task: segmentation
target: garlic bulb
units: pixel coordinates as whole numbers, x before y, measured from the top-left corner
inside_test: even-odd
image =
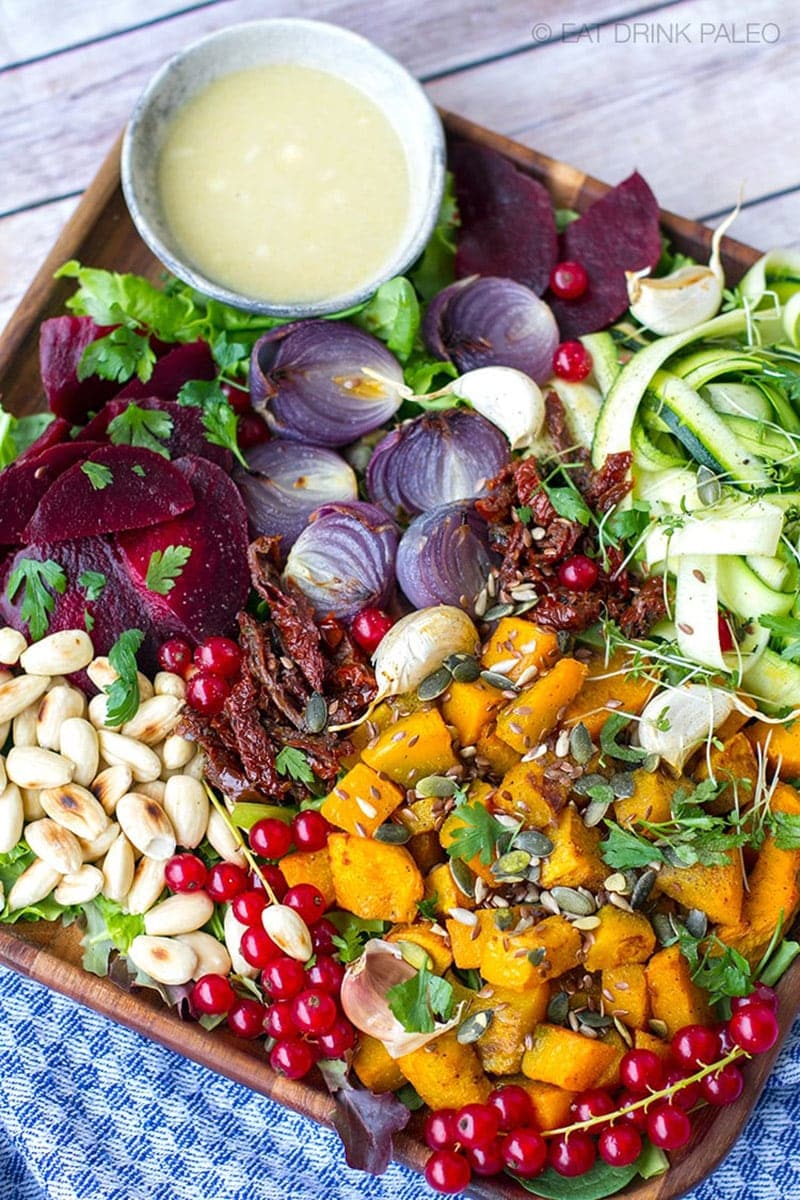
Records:
[[[528,375],[517,369],[500,366],[489,366],[466,372],[447,386],[447,391],[467,403],[504,433],[508,439],[512,450],[528,448],[541,430],[545,419],[545,406],[541,389]]]
[[[689,757],[704,742],[710,739],[737,706],[735,695],[722,689],[700,684],[689,684],[681,687],[663,689],[650,700],[642,712],[638,728],[638,742],[643,749],[658,756],[679,774]]]
[[[631,314],[655,334],[664,335],[683,332],[712,318],[720,309],[725,281],[720,259],[720,245],[722,237],[738,214],[740,205],[715,229],[712,240],[712,250],[708,266],[692,265],[681,267],[664,277],[649,278],[650,267],[634,272],[625,271]]]
[[[392,1013],[387,1000],[387,994],[391,988],[408,980],[418,973],[416,968],[406,961],[399,946],[379,939],[372,939],[367,944],[361,957],[347,967],[340,991],[340,1001],[344,1013],[356,1028],[380,1041],[393,1059],[420,1048],[460,1022],[461,1005],[452,1020],[436,1024],[434,1031],[429,1033],[408,1032]]]
[[[453,606],[441,605],[417,610],[400,619],[383,638],[373,656],[378,693],[373,705],[382,699],[413,690],[452,653],[474,654],[480,642],[478,632],[470,617],[462,610]]]

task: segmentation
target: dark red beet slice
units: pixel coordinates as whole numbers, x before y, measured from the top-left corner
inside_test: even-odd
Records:
[[[132,581],[156,624],[166,629],[178,629],[194,641],[229,630],[247,598],[249,586],[247,559],[248,531],[246,511],[236,486],[222,469],[202,458],[184,457],[174,463],[194,493],[195,507],[172,520],[144,530],[119,534],[116,540]],[[171,590],[163,596],[146,588],[145,581],[152,554],[177,545],[189,547],[192,552]]]
[[[562,338],[567,339],[602,329],[622,315],[629,306],[625,272],[656,266],[661,255],[658,204],[649,186],[639,173],[635,172],[588,208],[582,217],[570,223],[561,235],[559,257],[561,261],[579,261],[589,273],[588,290],[577,300],[560,300],[548,294],[546,298],[557,320]]]
[[[26,541],[61,541],[147,527],[169,520],[194,506],[194,495],[180,471],[162,456],[147,449],[123,445],[103,445],[92,453],[87,462],[76,463],[54,482],[40,501],[25,531]],[[98,470],[91,474],[92,465]]]
[[[26,527],[36,508],[54,481],[76,463],[81,463],[100,447],[100,443],[81,441],[52,445],[33,458],[20,459],[0,473],[0,538],[4,544],[15,544],[24,540]]]
[[[72,427],[70,422],[57,416],[43,431],[16,459],[16,465],[34,458],[46,450],[56,445],[69,441]]]
[[[107,440],[107,428],[111,421],[132,402],[142,409],[164,411],[171,417],[173,424],[171,436],[163,443],[171,459],[192,455],[206,458],[220,466],[228,473],[232,469],[233,461],[230,451],[209,442],[206,438],[200,411],[197,407],[181,405],[173,401],[162,400],[157,397],[148,396],[141,399],[114,398],[92,419],[82,432],[84,438]]]
[[[167,401],[175,401],[182,386],[190,380],[210,380],[216,378],[217,370],[208,344],[200,340],[168,348],[166,353],[156,361],[151,378],[145,383],[136,378],[127,383],[117,394],[120,399],[138,399],[146,397],[155,397]]]
[[[540,296],[547,289],[550,273],[557,260],[557,235],[551,199],[543,185],[520,171],[504,156],[493,150],[464,142],[457,142],[451,148],[449,160],[454,173],[457,200],[461,224],[458,232],[455,276],[459,278],[476,274],[506,277],[527,285]]]
[[[119,390],[117,383],[91,376],[83,381],[77,379],[77,368],[84,350],[93,341],[105,335],[112,327],[98,327],[90,317],[60,316],[43,321],[40,330],[39,350],[41,375],[50,410],[74,424],[80,424],[87,420],[89,412],[97,410]]]

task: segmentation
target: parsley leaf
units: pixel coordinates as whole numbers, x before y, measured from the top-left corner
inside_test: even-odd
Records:
[[[284,746],[276,757],[275,766],[279,774],[286,776],[297,782],[301,782],[307,785],[315,784],[316,780],[305,753],[301,750],[290,746]]]
[[[436,892],[430,897],[417,902],[417,909],[420,917],[426,920],[434,921],[438,921],[438,914],[436,910],[436,906],[438,902],[438,894]]]
[[[145,477],[146,473],[145,468],[140,464],[134,464],[131,468],[131,472],[139,477]]]
[[[758,618],[758,623],[781,639],[786,639],[787,643],[780,651],[782,658],[791,661],[797,661],[800,657],[800,620],[784,616],[773,616],[769,614],[764,614]]]
[[[140,696],[137,669],[136,655],[144,640],[143,631],[136,629],[130,629],[123,632],[108,652],[109,665],[117,672],[118,678],[108,687],[104,689],[108,697],[106,726],[122,725],[134,716],[139,706]]]
[[[97,491],[105,489],[113,480],[113,476],[111,470],[104,464],[87,461],[82,464],[80,469],[88,478],[93,490]]]
[[[150,410],[141,408],[134,403],[130,403],[124,411],[119,414],[109,423],[107,432],[113,444],[123,444],[150,449],[168,459],[170,454],[162,442],[172,436],[173,422],[171,415],[160,410]]]
[[[584,526],[588,526],[592,518],[591,511],[580,493],[574,487],[551,487],[541,484],[557,514],[566,519],[577,522]]]
[[[603,525],[603,530],[608,539],[618,542],[624,540],[634,540],[648,528],[650,521],[650,506],[648,502],[640,500],[633,500],[627,509],[613,511]]]
[[[84,626],[87,633],[91,633],[95,626],[95,619],[88,609],[84,609]]]
[[[601,755],[627,762],[638,763],[647,756],[645,749],[621,744],[617,741],[618,736],[629,723],[630,717],[622,712],[610,713],[603,726],[600,736]]]
[[[334,911],[327,914],[339,932],[331,939],[337,948],[339,960],[344,963],[352,962],[360,957],[367,941],[374,936],[380,936],[389,925],[381,920],[360,918],[348,912]]]
[[[770,814],[767,820],[772,832],[776,849],[781,850],[800,850],[800,815],[779,811],[775,811]]]
[[[695,938],[684,928],[680,928],[675,940],[689,963],[693,981],[709,993],[710,1002],[715,1003],[726,997],[741,997],[749,994],[753,987],[752,970],[749,963],[739,951],[723,942],[714,934],[706,935],[702,938]]]
[[[192,549],[184,545],[169,545],[162,551],[157,550],[152,553],[148,565],[145,580],[145,585],[148,590],[163,595],[168,594],[174,587],[192,553]]]
[[[77,368],[77,377],[80,382],[91,376],[95,376],[120,383],[128,382],[135,374],[142,383],[150,379],[156,359],[147,334],[140,334],[125,325],[121,325],[110,333],[90,343],[85,347]]]
[[[59,564],[51,560],[40,561],[32,559],[22,559],[11,575],[7,585],[6,596],[12,602],[20,587],[24,587],[20,613],[21,619],[28,624],[30,635],[34,641],[44,636],[49,626],[49,617],[55,606],[53,591],[61,595],[66,591],[67,581],[64,571]]]
[[[420,306],[413,286],[407,278],[401,276],[390,279],[381,285],[367,305],[353,319],[355,324],[383,341],[402,363],[412,354],[421,320]]]
[[[107,583],[106,577],[103,573],[90,570],[81,573],[78,579],[78,584],[84,591],[89,602],[99,599]]]
[[[642,868],[653,862],[665,862],[663,854],[652,842],[631,830],[624,829],[615,823],[610,823],[608,827],[608,837],[600,843],[600,851],[604,862],[616,870],[623,870]]]
[[[435,1018],[445,1021],[451,1016],[454,1005],[454,990],[451,984],[441,977],[432,974],[424,966],[412,978],[389,989],[386,996],[390,1010],[406,1031],[427,1033],[434,1032],[436,1025]]]
[[[219,380],[192,380],[183,385],[178,394],[178,401],[181,405],[201,408],[206,438],[210,443],[229,449],[243,466],[247,466],[238,444],[237,433],[238,420],[234,410],[223,393]]]
[[[212,355],[221,372],[233,372],[241,361],[249,358],[249,347],[242,342],[231,341],[227,333],[223,331],[216,336],[211,345]]]
[[[521,523],[525,525],[529,525],[532,518],[532,508],[528,505],[523,505],[518,507],[514,510],[519,521]]]
[[[38,413],[17,417],[5,411],[0,404],[0,469],[12,463],[47,427],[56,417],[51,413]]]
[[[479,854],[481,865],[488,866],[492,861],[496,848],[506,842],[510,842],[514,832],[495,818],[483,804],[476,801],[471,803],[462,803],[456,810],[458,817],[462,824],[454,829],[452,840],[446,849],[449,856],[467,861]]]

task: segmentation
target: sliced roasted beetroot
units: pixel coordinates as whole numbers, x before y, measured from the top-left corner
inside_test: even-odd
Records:
[[[457,242],[456,275],[461,278],[475,274],[510,278],[526,285],[540,296],[547,289],[550,272],[557,260],[557,235],[551,199],[543,185],[519,170],[506,158],[496,151],[470,143],[458,142],[450,150],[450,164],[454,173],[460,223]]]
[[[50,486],[40,501],[25,531],[25,540],[54,542],[148,527],[173,518],[194,506],[193,491],[179,470],[162,456],[148,449],[124,445],[101,445],[85,461],[72,465]]]
[[[0,541],[6,545],[16,544],[25,539],[25,529],[36,508],[54,481],[76,463],[81,463],[100,447],[100,443],[81,441],[52,445],[33,458],[20,459],[0,473]]]
[[[17,458],[16,464],[35,458],[40,454],[52,447],[69,441],[72,427],[71,422],[56,416],[42,432]]]
[[[635,172],[588,208],[582,217],[570,223],[560,237],[559,260],[580,262],[588,272],[589,282],[586,292],[576,300],[561,300],[548,294],[547,299],[557,320],[562,337],[568,339],[602,329],[623,314],[629,305],[625,272],[656,267],[662,249],[659,225],[659,208],[651,189],[641,175]]]
[[[74,424],[83,424],[91,411],[96,411],[119,390],[117,383],[91,376],[81,382],[77,378],[77,368],[85,348],[92,342],[108,333],[111,327],[98,327],[91,318],[82,316],[60,316],[43,321],[40,330],[39,350],[41,375],[50,410]]]
[[[187,406],[148,395],[144,398],[128,399],[118,397],[107,403],[85,428],[82,433],[83,437],[106,441],[109,423],[132,403],[143,409],[165,411],[172,419],[172,433],[163,443],[166,450],[172,460],[188,455],[203,457],[219,465],[228,473],[232,468],[233,460],[230,451],[207,441],[200,409],[193,406]]]
[[[182,386],[190,380],[210,380],[216,378],[217,370],[207,342],[199,341],[178,345],[168,349],[156,362],[150,379],[144,383],[137,378],[132,379],[117,394],[120,399],[138,399],[146,397],[155,397],[167,401],[175,401]]]
[[[132,581],[156,624],[171,631],[177,627],[192,640],[201,640],[210,634],[221,633],[232,627],[236,614],[245,604],[249,587],[247,557],[248,531],[246,511],[236,486],[222,469],[202,458],[186,457],[174,463],[194,493],[195,505],[191,510],[172,520],[147,529],[118,534],[116,540]],[[154,552],[162,556],[168,547],[189,547],[191,554],[174,579],[172,588],[164,587],[163,594],[146,586],[147,577]]]

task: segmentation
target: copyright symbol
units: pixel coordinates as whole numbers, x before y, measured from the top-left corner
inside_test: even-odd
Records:
[[[536,43],[547,41],[552,37],[552,28],[547,22],[538,22],[532,27],[531,34],[532,38]]]

